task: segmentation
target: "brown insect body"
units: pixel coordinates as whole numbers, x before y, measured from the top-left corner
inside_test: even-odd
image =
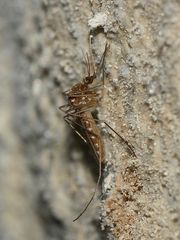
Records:
[[[96,76],[94,73],[92,76],[88,76],[84,78],[82,83],[79,83],[74,86],[68,91],[66,93],[70,107],[74,112],[73,114],[78,118],[81,123],[82,126],[85,131],[87,138],[93,149],[96,156],[99,161],[100,162],[104,162],[104,146],[99,129],[91,113],[91,111],[97,107],[98,103],[98,99],[99,95],[96,91],[92,90],[89,86],[93,81]]]
[[[88,109],[91,104],[94,107],[96,107],[97,103],[97,98],[98,96],[96,92],[91,90],[89,90],[89,86],[87,84],[83,83],[79,83],[70,89],[66,94],[68,98],[69,106],[77,112],[81,111],[85,106],[86,110],[88,106]]]
[[[97,124],[93,118],[92,114],[88,112],[85,112],[81,114],[81,116],[80,120],[83,127],[87,129],[86,133],[88,140],[92,147],[96,156],[99,161],[99,162],[103,163],[105,159],[103,158],[105,157],[104,152],[104,146],[100,132],[98,126],[97,128]]]
[[[72,221],[75,221],[80,218],[80,217],[86,210],[92,201],[95,195],[99,185],[101,177],[101,166],[105,159],[104,146],[100,131],[97,125],[97,119],[93,118],[92,111],[97,107],[99,100],[99,95],[97,91],[97,86],[92,86],[93,81],[97,78],[97,72],[94,66],[91,61],[93,56],[86,54],[85,59],[88,75],[84,78],[83,78],[82,82],[75,84],[72,88],[65,92],[68,102],[67,104],[60,107],[59,109],[65,113],[64,119],[82,139],[86,142],[88,140],[99,163],[99,174],[98,178],[93,195],[92,196],[87,204],[80,214]],[[113,131],[114,133],[118,135],[121,140],[125,142],[132,154],[132,155],[136,156],[132,146],[120,135],[109,125],[103,121],[107,127]],[[101,69],[103,72],[103,85],[104,83],[104,61],[107,50],[109,45],[106,43],[99,67],[99,75]],[[81,127],[84,131],[86,135],[85,139],[77,129],[77,126]],[[79,120],[80,124],[76,121]]]
[[[89,61],[89,57],[87,54],[87,59],[85,59],[86,63],[87,63],[88,75],[84,78],[82,82],[75,84],[72,88],[65,92],[65,94],[68,100],[68,104],[61,107],[60,108],[62,111],[64,107],[68,108],[64,111],[67,114],[63,117],[66,121],[76,132],[84,141],[88,140],[99,163],[99,175],[94,192],[92,196],[87,204],[81,213],[72,221],[76,221],[86,210],[92,201],[96,193],[101,177],[101,165],[104,160],[104,146],[101,135],[96,122],[92,115],[92,111],[97,107],[98,103],[99,94],[97,92],[94,88],[90,86],[93,82],[96,77],[96,74],[94,68],[92,69],[94,70],[93,74],[90,74],[91,68]],[[80,134],[72,124],[72,123],[82,127],[86,135],[86,139]],[[75,119],[79,120],[80,124],[73,120]],[[105,53],[107,48],[107,44],[103,55],[103,57]]]

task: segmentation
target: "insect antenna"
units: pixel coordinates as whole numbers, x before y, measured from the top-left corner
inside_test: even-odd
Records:
[[[87,71],[88,76],[90,76],[90,67],[89,63],[88,54],[87,53],[85,54],[82,48],[81,49],[83,56],[85,64]]]
[[[100,60],[100,61],[97,72],[97,76],[101,74],[101,69],[102,71],[102,80],[104,86],[104,81],[105,69],[104,64],[105,66],[105,59],[107,52],[110,47],[111,46],[107,43],[106,43],[104,51]]]
[[[96,70],[95,63],[92,50],[92,42],[93,36],[91,35],[89,35],[89,52],[90,62],[92,66],[93,75],[94,74],[96,74]]]

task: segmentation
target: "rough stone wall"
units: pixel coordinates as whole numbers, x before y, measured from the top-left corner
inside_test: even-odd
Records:
[[[132,239],[159,240],[180,239],[180,189],[179,145],[180,127],[180,108],[179,104],[180,94],[180,4],[178,0],[168,1],[158,0],[101,1],[45,0],[41,2],[30,0],[9,1],[2,0],[0,4],[0,64],[1,68],[0,81],[0,106],[1,110],[0,131],[0,239],[24,240],[59,239],[92,239]],[[71,222],[76,217],[90,197],[94,187],[98,172],[98,166],[89,146],[83,143],[63,120],[63,115],[57,108],[66,102],[62,92],[81,80],[85,73],[82,51],[88,51],[88,34],[90,30],[93,36],[93,53],[98,64],[106,42],[111,43],[106,59],[106,75],[104,91],[98,110],[98,118],[104,120],[134,146],[137,158],[132,157],[126,146],[111,130],[101,126],[103,139],[105,144],[106,160],[103,172],[102,189],[99,190],[99,196],[77,222]]]

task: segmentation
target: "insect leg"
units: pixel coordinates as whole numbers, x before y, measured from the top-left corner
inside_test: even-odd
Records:
[[[67,112],[69,109],[64,110],[64,108],[65,108],[69,107],[70,109],[70,107],[69,104],[66,104],[61,106],[59,108],[57,108],[63,112]]]
[[[102,122],[103,123],[121,139],[127,146],[132,155],[137,158],[137,156],[134,150],[134,147],[123,137],[111,127],[108,123],[103,120],[101,120],[93,118],[95,122],[99,123]],[[91,119],[87,119],[90,121],[91,121]]]
[[[71,123],[76,125],[81,128],[87,132],[91,134],[92,132],[87,129],[82,125],[75,121],[74,121],[68,117],[79,117],[79,115],[78,114],[74,114],[70,113],[65,116],[64,117],[65,122],[66,120],[70,121],[67,123],[69,124],[69,122],[72,122]],[[93,132],[94,136],[98,136],[94,133]],[[83,137],[82,139],[84,140]],[[86,140],[85,142],[87,142]],[[75,130],[75,127],[74,128]]]
[[[70,124],[70,126],[76,133],[76,135],[77,133],[79,137],[86,143],[87,143],[86,139],[82,136],[80,132],[78,131],[77,130],[73,125],[72,123],[76,123],[77,125],[77,123],[72,121],[68,116],[64,116],[64,119],[69,126]]]
[[[90,199],[84,208],[81,212],[73,221],[74,222],[80,218],[87,209],[93,200],[95,195],[96,195],[97,190],[100,182],[101,178],[102,164],[100,160],[99,163],[99,173],[98,180],[97,180],[95,188],[93,193]],[[96,153],[95,153],[98,160],[99,160],[99,159]]]
[[[95,155],[98,160],[99,164],[99,173],[95,188],[94,187],[94,191],[90,199],[81,212],[73,221],[74,222],[80,218],[87,209],[89,205],[90,205],[94,198],[94,197],[96,194],[101,178],[101,174],[102,164],[97,154],[95,149],[94,148],[92,144],[92,147]],[[78,135],[87,143],[87,142],[83,137],[76,129],[72,124],[72,123],[77,125],[81,127],[87,131],[92,134],[93,133],[91,132],[86,129],[81,125],[76,122],[74,122],[68,117],[74,117],[74,114],[69,114],[64,117],[65,121],[69,124]],[[94,132],[93,134],[96,135]],[[79,113],[75,114],[78,115],[78,114]]]
[[[102,122],[108,127],[122,140],[127,146],[133,156],[137,158],[135,151],[134,152],[134,147],[123,137],[112,128],[109,124],[104,121]]]
[[[137,156],[134,150],[134,147],[122,136],[111,127],[108,123],[103,120],[101,120],[93,118],[94,121],[98,123],[102,122],[103,123],[121,139],[127,146],[132,155],[137,158]],[[79,113],[79,114],[84,112],[88,110],[89,111],[91,107],[90,105],[87,109],[82,110],[77,113],[78,114],[74,113],[76,114],[70,114],[73,115],[75,117],[79,117],[78,113]],[[88,118],[88,121],[92,121],[92,119]]]

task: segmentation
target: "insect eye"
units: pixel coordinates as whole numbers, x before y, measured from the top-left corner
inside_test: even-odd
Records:
[[[89,84],[91,84],[93,81],[92,77],[90,76],[84,78],[84,83]]]
[[[84,80],[85,83],[89,83],[89,77],[85,77]]]

